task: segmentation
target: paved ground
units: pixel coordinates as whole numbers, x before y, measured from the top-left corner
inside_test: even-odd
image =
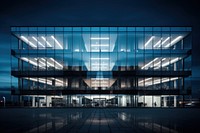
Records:
[[[152,108],[72,108],[44,108],[40,109],[36,108],[24,108],[4,109],[0,108],[0,133],[4,133],[5,132],[9,133],[13,132],[17,133],[26,132],[34,133],[35,132],[44,132],[79,133],[135,133],[133,132],[140,133],[156,132],[171,133],[185,132],[192,133],[200,133],[200,109],[195,109],[185,108],[187,109],[179,108],[172,109]]]

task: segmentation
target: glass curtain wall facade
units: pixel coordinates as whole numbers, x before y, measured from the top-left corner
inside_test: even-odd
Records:
[[[71,107],[179,107],[184,103],[184,99],[190,97],[191,91],[191,85],[190,81],[191,73],[191,69],[192,31],[191,27],[11,27],[11,32],[12,36],[11,43],[12,80],[11,87],[12,99],[23,106],[42,107],[54,107],[58,106]]]

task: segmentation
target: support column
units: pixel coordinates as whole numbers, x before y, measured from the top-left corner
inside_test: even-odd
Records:
[[[177,96],[174,96],[174,107],[177,107]]]
[[[167,97],[164,97],[163,99],[164,103],[164,107],[167,107]]]
[[[52,103],[51,96],[46,96],[46,105],[47,107],[51,107],[52,106],[51,101]]]
[[[35,96],[32,96],[32,107],[35,107]]]

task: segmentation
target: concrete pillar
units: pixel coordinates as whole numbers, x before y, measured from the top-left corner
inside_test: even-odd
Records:
[[[51,102],[52,102],[51,96],[46,96],[46,105],[47,107],[51,107],[52,106]]]
[[[79,99],[79,105],[82,106],[82,96],[80,96]]]
[[[126,97],[124,96],[122,96],[122,106],[125,107],[126,105]]]
[[[32,107],[35,107],[35,96],[32,96]]]
[[[164,107],[167,107],[167,97],[164,97],[163,99],[164,103]]]
[[[177,96],[174,96],[174,107],[177,107]]]

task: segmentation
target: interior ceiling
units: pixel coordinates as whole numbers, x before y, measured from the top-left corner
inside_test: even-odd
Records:
[[[109,88],[110,87],[115,83],[116,79],[104,78],[100,78],[102,79],[98,78],[91,79],[93,78],[89,79],[84,79],[84,82],[90,87],[95,88],[102,87]]]

